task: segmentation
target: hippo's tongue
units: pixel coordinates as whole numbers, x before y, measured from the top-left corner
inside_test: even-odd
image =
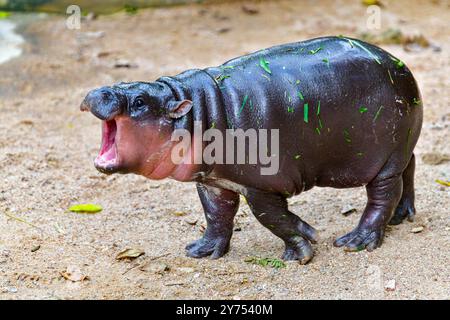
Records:
[[[99,154],[95,160],[96,165],[102,167],[107,167],[116,164],[117,156],[117,151],[115,141],[117,130],[117,125],[115,119],[110,121],[103,121],[102,134],[102,144],[101,149]]]

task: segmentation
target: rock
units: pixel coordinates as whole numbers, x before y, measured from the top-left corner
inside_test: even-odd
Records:
[[[179,270],[178,271],[182,272],[183,273],[192,273],[196,270],[194,268],[186,267],[181,267],[177,269]]]
[[[103,31],[98,31],[96,32],[87,32],[83,33],[84,36],[88,38],[94,39],[98,39],[103,37],[105,36],[105,32]]]
[[[419,233],[423,231],[424,229],[424,227],[422,226],[418,226],[420,227],[416,227],[412,229],[411,228],[411,233]]]
[[[15,287],[7,287],[6,290],[8,293],[17,293],[18,291],[19,290]]]
[[[124,59],[118,59],[114,64],[114,68],[136,68],[138,67],[137,64],[136,64]]]

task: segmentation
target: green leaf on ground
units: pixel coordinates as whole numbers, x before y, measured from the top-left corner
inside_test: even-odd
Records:
[[[102,207],[98,205],[92,204],[80,204],[78,205],[74,205],[69,208],[69,211],[79,213],[84,213],[93,214],[102,211]]]
[[[436,182],[444,186],[450,187],[450,181],[445,181],[437,179]]]
[[[0,11],[0,20],[3,19],[5,19],[11,16],[11,13],[10,12]]]
[[[275,258],[263,258],[253,257],[249,257],[245,259],[245,262],[253,264],[262,266],[264,267],[269,266],[273,268],[278,269],[285,268],[286,264],[282,260]]]

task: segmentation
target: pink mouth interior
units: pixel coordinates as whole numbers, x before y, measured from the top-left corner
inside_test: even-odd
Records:
[[[99,154],[95,160],[95,165],[102,167],[109,167],[115,165],[117,161],[116,137],[117,129],[117,125],[115,120],[111,120],[109,121],[103,121],[102,134],[102,145]]]

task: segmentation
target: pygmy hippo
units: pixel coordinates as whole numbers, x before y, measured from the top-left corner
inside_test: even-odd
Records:
[[[325,37],[273,47],[231,60],[218,67],[190,70],[173,77],[162,77],[153,82],[122,83],[93,90],[86,97],[81,106],[81,111],[89,111],[102,121],[103,129],[102,147],[94,165],[103,173],[135,173],[151,179],[172,178],[179,181],[195,181],[208,226],[202,238],[186,246],[187,256],[219,258],[228,251],[233,229],[233,221],[239,205],[240,195],[244,196],[257,220],[285,242],[285,249],[282,259],[307,263],[313,256],[312,244],[318,239],[316,230],[288,209],[287,198],[315,187],[349,188],[365,186],[368,200],[360,221],[354,230],[334,241],[334,245],[350,251],[373,250],[381,245],[387,224],[398,224],[406,218],[412,221],[415,214],[414,199],[414,179],[415,161],[413,150],[420,134],[423,115],[421,97],[413,75],[403,62],[380,48],[356,39],[340,37]],[[265,145],[252,142],[253,134],[243,136],[253,151],[230,149],[223,147],[227,160],[244,157],[245,161],[195,161],[196,156],[207,149],[223,133],[238,129],[242,132],[277,131]],[[174,139],[173,132],[192,133],[190,138]],[[185,150],[174,152],[185,139],[189,144]],[[254,158],[256,145],[261,158],[252,163],[247,158]],[[262,155],[274,162],[269,169]],[[212,132],[199,140],[197,138],[213,128]],[[178,154],[182,161],[174,161],[174,154]]]

